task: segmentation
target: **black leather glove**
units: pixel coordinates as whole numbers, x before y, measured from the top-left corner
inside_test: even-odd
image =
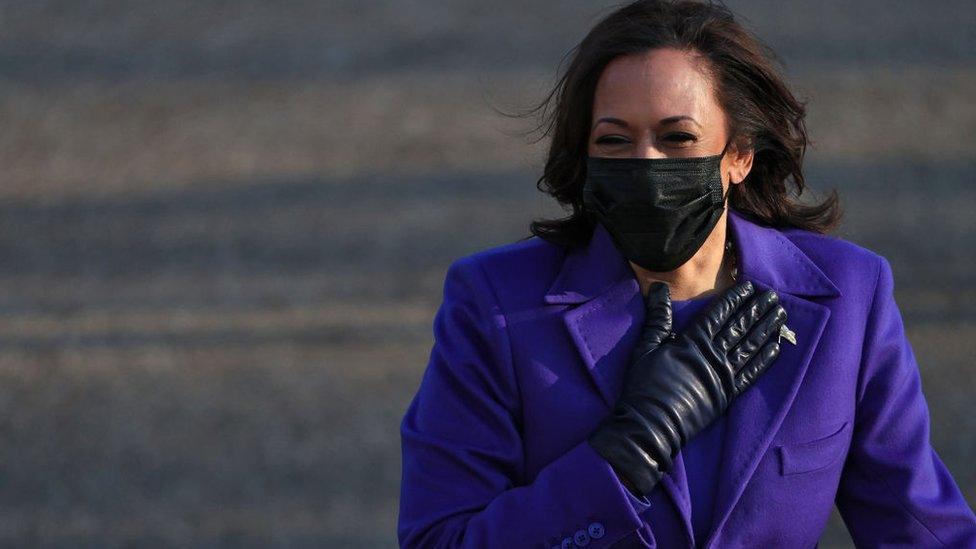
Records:
[[[686,442],[724,412],[732,400],[752,384],[755,379],[771,365],[779,353],[778,333],[787,316],[774,291],[770,290],[756,296],[752,282],[746,281],[730,288],[696,318],[682,334],[672,334],[671,329],[672,316],[669,287],[660,281],[653,284],[646,299],[646,317],[641,335],[625,378],[623,391],[610,415],[603,420],[587,439],[591,446],[608,461],[628,488],[638,495],[647,495],[672,465],[674,456]]]

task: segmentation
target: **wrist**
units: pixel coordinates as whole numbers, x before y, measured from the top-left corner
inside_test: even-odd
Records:
[[[634,486],[627,477],[614,467],[614,471],[616,475],[618,480],[624,488],[630,492],[630,494],[637,498],[640,498],[644,496],[644,494],[640,494]]]
[[[658,482],[663,474],[662,463],[650,457],[649,452],[641,448],[634,440],[610,429],[598,429],[587,439],[590,445],[610,466],[619,482],[633,495],[638,498],[645,497],[654,487]]]

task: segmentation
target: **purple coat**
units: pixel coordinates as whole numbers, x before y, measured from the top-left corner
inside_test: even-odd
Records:
[[[447,270],[442,302],[433,323],[435,341],[420,386],[401,422],[402,478],[397,534],[402,547],[546,548],[555,547],[815,547],[835,504],[857,546],[976,548],[976,517],[929,441],[929,412],[921,387],[920,374],[893,295],[893,276],[888,260],[851,242],[802,230],[770,228],[729,209],[728,226],[739,252],[740,280],[752,280],[758,291],[773,287],[779,294],[798,343],[783,342],[778,360],[729,407],[712,523],[706,540],[693,540],[686,474],[680,451],[672,468],[643,503],[627,494],[607,462],[586,443],[586,437],[609,412],[622,389],[623,373],[645,316],[637,278],[600,224],[586,246],[570,254],[537,237],[484,250],[456,260]]]

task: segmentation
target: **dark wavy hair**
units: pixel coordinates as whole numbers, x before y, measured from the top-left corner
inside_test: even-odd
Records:
[[[780,62],[772,50],[735,20],[731,11],[721,4],[691,0],[639,0],[620,7],[602,19],[564,58],[572,54],[571,62],[545,100],[526,114],[542,110],[543,138],[552,134],[543,174],[537,179],[537,189],[554,197],[565,209],[572,208],[570,216],[557,219],[534,219],[530,225],[531,234],[566,248],[586,244],[597,220],[583,207],[582,191],[594,93],[599,76],[606,65],[618,56],[645,52],[657,48],[673,48],[698,53],[706,59],[705,68],[713,80],[719,102],[729,120],[730,138],[739,151],[753,148],[753,165],[747,177],[729,191],[730,206],[773,227],[791,226],[826,234],[837,227],[842,213],[836,189],[821,204],[801,204],[798,199],[806,187],[801,165],[808,142],[804,103],[797,100],[774,65]],[[549,112],[549,105],[555,97],[555,109]],[[791,196],[790,183],[796,196]]]

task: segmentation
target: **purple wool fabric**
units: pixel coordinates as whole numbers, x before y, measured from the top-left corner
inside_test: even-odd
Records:
[[[798,229],[773,229],[730,208],[727,225],[738,251],[740,280],[752,280],[758,291],[775,288],[788,315],[787,324],[796,334],[796,346],[783,340],[779,358],[724,413],[724,438],[711,479],[696,475],[694,491],[687,482],[695,449],[686,446],[644,502],[630,496],[607,463],[585,440],[601,419],[611,412],[645,315],[637,278],[602,225],[597,225],[588,244],[569,253],[536,237],[472,253],[453,262],[445,275],[443,299],[433,321],[434,341],[420,385],[400,424],[403,463],[397,536],[402,547],[541,548],[814,547],[835,505],[858,547],[976,547],[976,517],[929,440],[929,413],[917,364],[894,298],[894,277],[887,259],[845,240]],[[694,499],[706,484],[715,486],[710,518],[696,527]]]
[[[706,536],[711,517],[717,485],[718,467],[719,463],[716,457],[721,455],[725,426],[725,415],[723,414],[695,436],[680,450],[676,459],[683,460],[686,477],[679,484],[688,490],[682,494],[690,506],[691,524],[695,540],[702,540]],[[714,294],[704,297],[682,300],[672,300],[673,330],[680,333],[701,312],[714,300]],[[628,492],[628,496],[638,514],[645,512],[650,507],[646,499],[641,500]]]
[[[695,539],[702,540],[707,533],[717,486],[718,468],[719,463],[716,457],[721,455],[725,425],[724,413],[688,441],[680,451],[683,455],[691,508],[692,527]],[[708,303],[712,302],[714,295],[693,299],[672,301],[673,321],[674,330],[680,333]]]

